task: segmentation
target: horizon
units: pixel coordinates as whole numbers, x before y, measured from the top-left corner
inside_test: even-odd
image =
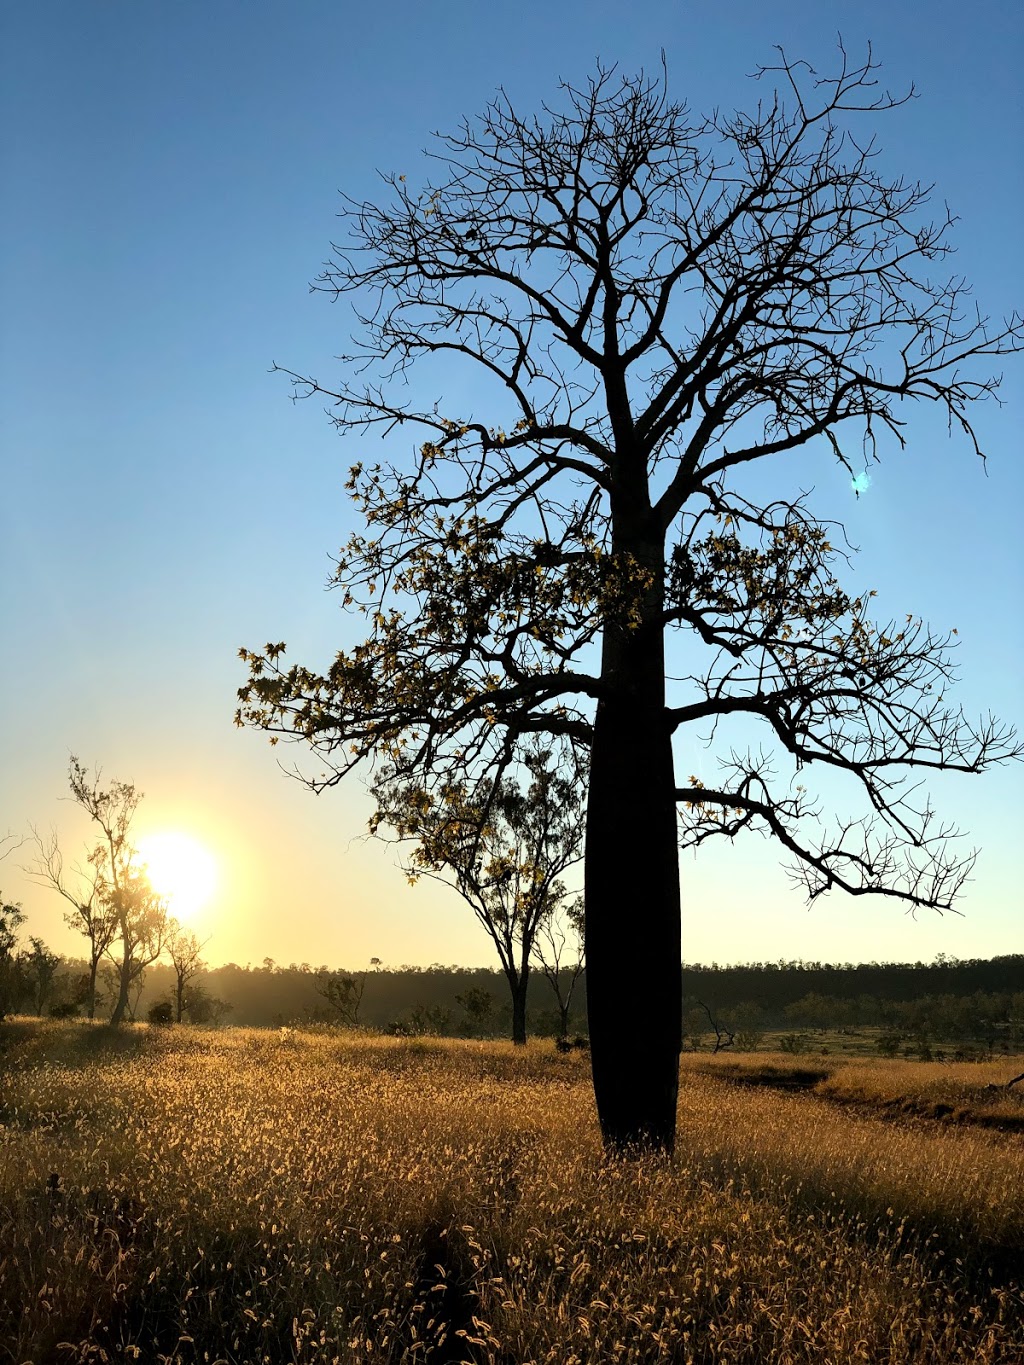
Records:
[[[1024,950],[981,957],[959,958],[939,953],[931,960],[883,960],[835,961],[800,959],[722,962],[680,961],[683,971],[800,970],[858,970],[862,968],[907,968],[914,969],[955,968],[1015,959],[1024,959]],[[221,962],[207,962],[204,957],[200,972],[214,972],[228,968],[249,971],[346,974],[356,976],[437,972],[503,974],[499,963],[453,963],[433,962],[426,964],[380,962],[373,966],[303,962],[284,963],[268,958],[243,963],[232,960]],[[87,965],[87,959],[70,955],[61,959],[65,966]],[[531,978],[542,978],[541,968],[533,964]],[[169,968],[170,964],[162,960],[153,966]]]

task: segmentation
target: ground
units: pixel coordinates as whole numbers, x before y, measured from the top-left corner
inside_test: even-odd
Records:
[[[600,1148],[585,1054],[559,1055],[552,1045],[397,1039],[332,1032],[124,1028],[14,1021],[0,1027],[0,1362],[140,1360],[151,1363],[492,1361],[499,1365],[629,1362],[1017,1362],[1024,1360],[1024,1155],[1020,1142],[1024,1085],[999,1090],[1024,1062],[934,1063],[774,1053],[684,1056],[675,1161],[606,1159]]]

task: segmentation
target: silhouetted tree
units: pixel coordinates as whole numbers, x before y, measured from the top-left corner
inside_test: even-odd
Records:
[[[210,993],[201,985],[193,985],[185,1002],[185,1007],[190,1023],[200,1025],[208,1024],[217,1027],[234,1007],[232,1003]]]
[[[494,1013],[494,1000],[490,993],[479,987],[470,987],[464,992],[457,995],[456,1000],[465,1013],[469,1031],[475,1034],[484,1032]]]
[[[135,861],[136,851],[130,841],[130,827],[142,795],[133,785],[114,780],[108,789],[101,788],[99,770],[91,777],[77,758],[72,755],[69,772],[72,797],[99,827],[103,835],[88,858],[97,875],[97,894],[116,924],[116,933],[105,952],[117,971],[116,997],[110,1022],[115,1026],[121,1023],[128,1010],[133,1019],[144,972],[163,953],[167,928],[167,908]]]
[[[556,912],[547,917],[540,927],[535,946],[536,959],[556,998],[559,1015],[559,1037],[564,1040],[568,1035],[570,1012],[574,993],[585,966],[584,929],[584,902],[582,897],[578,897],[560,913]]]
[[[365,973],[358,977],[325,970],[317,973],[315,981],[315,989],[326,1003],[335,1021],[351,1028],[359,1027],[359,1012],[365,987]]]
[[[16,951],[18,931],[26,918],[19,903],[6,902],[0,893],[0,1021],[16,1008],[20,995],[20,978],[17,970]]]
[[[29,938],[29,948],[19,953],[18,960],[26,994],[36,1015],[42,1016],[53,994],[55,981],[61,962],[60,956],[50,951],[41,938],[34,936]]]
[[[541,928],[558,913],[568,895],[561,877],[583,857],[585,773],[570,746],[561,758],[552,745],[533,740],[515,754],[523,770],[523,781],[508,769],[497,781],[487,780],[471,788],[467,783],[449,783],[435,794],[422,784],[405,782],[388,768],[373,789],[379,807],[372,828],[389,827],[399,839],[417,841],[407,869],[411,880],[426,874],[454,887],[470,907],[495,946],[511,996],[513,1042],[524,1045],[527,1037],[526,1006],[531,966]]]
[[[72,907],[64,912],[64,923],[86,936],[89,945],[88,968],[88,984],[86,1002],[88,1018],[93,1019],[96,1011],[97,973],[100,962],[119,934],[118,920],[110,900],[104,893],[106,885],[104,870],[107,865],[107,852],[103,845],[97,845],[88,854],[88,872],[77,866],[73,868],[74,882],[66,876],[63,859],[55,830],[45,840],[34,827],[32,833],[38,854],[35,864],[25,869],[33,880],[56,891]]]
[[[286,663],[283,643],[241,653],[249,668],[237,720],[310,742],[327,770],[309,782],[318,791],[373,757],[419,788],[473,792],[504,774],[524,734],[569,737],[591,747],[585,880],[588,1013],[597,1109],[608,1144],[673,1147],[681,1037],[679,846],[758,829],[781,842],[810,898],[835,888],[947,909],[972,866],[900,779],[931,768],[975,772],[1020,751],[992,719],[974,725],[946,702],[951,640],[917,621],[873,624],[867,593],[847,594],[834,577],[836,535],[800,498],[761,498],[743,478],[753,466],[814,445],[853,475],[889,440],[902,446],[908,406],[931,401],[979,456],[970,408],[999,385],[975,363],[1022,347],[1020,318],[993,327],[975,310],[960,276],[940,277],[953,217],[924,218],[926,187],[884,174],[872,140],[850,130],[903,102],[878,88],[874,62],[850,63],[842,50],[836,75],[824,78],[785,56],[756,74],[778,87],[752,110],[693,118],[659,80],[602,69],[538,118],[521,117],[505,95],[434,148],[435,180],[419,192],[392,175],[390,203],[345,202],[346,241],[337,247],[316,287],[352,299],[360,329],[338,389],[292,373],[296,395],[327,397],[339,432],[418,435],[411,458],[352,467],[348,486],[368,528],[341,551],[335,576],[345,605],[365,614],[367,637],[321,670]],[[741,735],[714,782],[675,780],[672,738],[736,721],[759,727],[786,756],[786,772]],[[828,828],[793,770],[845,771],[860,782],[871,817]],[[403,380],[424,359],[428,381],[449,361],[461,394],[476,375],[487,418],[415,400]],[[691,639],[667,692],[665,641],[670,630]]]
[[[196,934],[172,918],[168,920],[166,938],[166,950],[174,972],[174,1022],[181,1024],[186,1003],[186,991],[190,983],[204,967],[201,956],[206,941],[200,942]]]
[[[711,1052],[716,1054],[733,1046],[735,1039],[735,1032],[729,1028],[728,1024],[718,1018],[704,1001],[698,1000],[697,1005],[705,1014],[715,1037],[715,1042]]]

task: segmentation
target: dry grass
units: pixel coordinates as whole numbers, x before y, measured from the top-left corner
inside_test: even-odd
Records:
[[[1024,1067],[1024,1058],[1014,1056],[983,1062],[923,1062],[899,1060],[803,1056],[797,1058],[784,1054],[720,1054],[713,1056],[688,1053],[683,1060],[684,1071],[744,1084],[761,1085],[780,1090],[811,1090],[816,1095],[839,1103],[854,1104],[888,1117],[914,1116],[1001,1129],[1007,1132],[1024,1132],[1024,1081],[1009,1089],[1006,1084]]]
[[[1012,1058],[982,1063],[924,1063],[893,1061],[870,1064],[849,1064],[841,1068],[819,1088],[819,1093],[842,1100],[854,1101],[881,1108],[897,1109],[930,1117],[1024,1132],[1024,1082],[1008,1090],[1006,1082],[1024,1069],[1024,1059]]]
[[[674,1163],[609,1161],[600,1151],[584,1058],[557,1056],[552,1048],[286,1033],[129,1030],[114,1040],[105,1030],[67,1027],[9,1031],[0,1106],[0,1361],[268,1362],[589,1362],[1020,1362],[1024,1357],[1024,1306],[1012,1267],[1021,1252],[1024,1155],[1006,1134],[937,1124],[888,1124],[815,1096],[741,1087],[691,1069],[682,1087],[679,1152]]]

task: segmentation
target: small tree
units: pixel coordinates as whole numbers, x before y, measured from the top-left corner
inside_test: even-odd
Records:
[[[712,1050],[714,1054],[733,1046],[735,1039],[735,1032],[716,1016],[705,1002],[698,1000],[697,1005],[706,1016],[716,1040]]]
[[[102,837],[88,857],[97,874],[97,894],[116,926],[116,932],[104,952],[117,969],[117,992],[110,1023],[119,1026],[129,1009],[133,1017],[145,969],[159,958],[164,950],[167,927],[166,906],[136,862],[136,851],[130,841],[130,828],[142,794],[131,784],[114,780],[106,790],[101,787],[99,770],[91,778],[77,757],[71,756],[69,775],[72,797],[101,829]]]
[[[61,964],[60,956],[48,950],[41,938],[31,936],[28,949],[19,954],[18,961],[26,993],[36,1015],[42,1016],[53,994],[56,975]]]
[[[194,985],[188,995],[184,1006],[191,1024],[218,1027],[233,1007],[231,1003],[211,994],[200,985]]]
[[[556,998],[559,1015],[559,1037],[564,1039],[568,1036],[570,1012],[573,995],[585,965],[584,932],[584,900],[578,896],[562,913],[554,912],[542,924],[535,945],[536,959]]]
[[[106,852],[100,844],[91,850],[87,857],[88,871],[77,866],[72,869],[73,882],[66,876],[64,861],[55,830],[46,839],[33,827],[32,834],[37,850],[37,859],[33,865],[25,869],[35,882],[50,888],[62,897],[70,908],[64,911],[64,923],[83,934],[88,942],[88,982],[86,998],[87,1013],[90,1020],[95,1017],[97,998],[97,974],[100,962],[118,935],[119,924],[110,899],[104,894],[107,884],[104,871],[107,860]]]
[[[21,986],[16,956],[17,934],[25,919],[20,903],[6,902],[0,893],[0,1021],[15,1009],[20,1000]]]
[[[186,991],[190,983],[205,966],[200,957],[206,941],[200,942],[193,931],[185,928],[176,920],[172,918],[167,921],[166,950],[171,962],[175,977],[174,998],[174,1021],[180,1025],[186,1006]]]
[[[348,976],[340,972],[319,971],[315,979],[315,988],[317,992],[326,1003],[335,1021],[351,1028],[358,1028],[358,1017],[365,985],[365,973],[358,977]]]
[[[568,893],[561,877],[583,857],[585,771],[570,746],[560,758],[552,745],[535,741],[514,752],[527,779],[523,787],[508,768],[497,780],[472,787],[459,783],[445,783],[435,795],[426,785],[403,783],[386,774],[375,787],[379,811],[371,825],[376,831],[388,825],[400,839],[417,841],[408,869],[411,881],[425,874],[452,886],[466,901],[495,946],[511,994],[513,1042],[526,1043],[526,1004],[530,972],[540,931],[560,909]]]
[[[494,997],[481,987],[469,987],[466,991],[456,996],[456,1001],[463,1010],[466,1017],[468,1031],[474,1035],[485,1033],[494,1013]]]
[[[119,928],[119,938],[108,952],[108,957],[116,968],[117,992],[110,1023],[115,1026],[121,1023],[126,1013],[134,1023],[147,969],[164,953],[167,927],[167,905],[155,892],[145,875],[134,871],[122,875],[121,885],[111,897]]]
[[[741,1051],[756,1051],[764,1036],[765,1028],[765,1012],[757,1002],[743,1001],[732,1010],[732,1017],[736,1027],[736,1045]]]

